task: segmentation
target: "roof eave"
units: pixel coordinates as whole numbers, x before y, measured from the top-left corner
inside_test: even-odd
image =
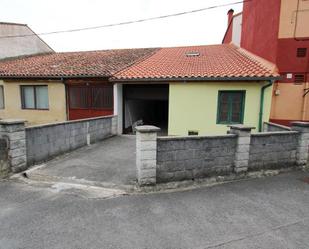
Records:
[[[150,82],[148,81],[157,82],[165,82],[170,81],[174,82],[179,81],[206,81],[210,82],[217,81],[271,81],[269,80],[275,81],[280,79],[280,77],[278,76],[273,76],[265,77],[267,76],[263,77],[187,77],[167,78],[133,78],[129,79],[125,78],[110,78],[109,81],[114,82]]]
[[[87,78],[94,78],[107,79],[111,76],[107,76],[89,75],[75,75],[69,76],[71,75],[61,76],[21,76],[15,75],[17,76],[0,76],[0,79],[33,79],[46,80],[50,79],[54,80],[57,79],[59,80],[66,79]]]

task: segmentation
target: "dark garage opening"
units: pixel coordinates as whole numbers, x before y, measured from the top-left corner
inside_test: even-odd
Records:
[[[168,126],[168,106],[169,84],[153,84],[151,85],[124,85],[124,102],[123,100],[124,108],[124,113],[123,111],[124,119],[124,133],[129,134],[133,132],[133,128],[137,125],[143,124],[144,125],[154,125],[161,128],[160,135],[166,135]]]

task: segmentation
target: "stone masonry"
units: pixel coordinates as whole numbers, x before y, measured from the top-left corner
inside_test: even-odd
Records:
[[[297,142],[298,144],[296,154],[296,161],[297,165],[302,166],[308,164],[309,156],[309,123],[307,122],[293,122],[292,125],[292,130],[299,132],[298,140]]]
[[[264,132],[251,135],[250,153],[249,164],[249,170],[255,170],[275,168],[280,168],[289,167],[295,165],[296,161],[296,155],[297,145],[298,133],[294,131],[280,131],[275,132]]]
[[[199,136],[177,137],[162,137],[158,138],[157,153],[157,182],[163,182],[187,180],[202,178],[215,175],[225,175],[231,173],[233,170],[233,164],[235,157],[236,140],[238,136],[230,134],[232,135],[212,136]]]
[[[102,117],[94,118],[50,124],[28,127],[26,129],[27,160],[28,166],[48,160],[54,157],[81,147],[95,143],[113,135],[117,133],[117,116],[106,116]]]
[[[25,170],[27,167],[26,149],[25,134],[25,120],[6,119],[8,120],[0,120],[0,136],[2,139],[6,139],[7,143],[8,153],[7,161],[8,167],[8,172],[19,172]]]
[[[299,122],[294,122],[291,130],[276,126],[279,131],[256,133],[251,134],[252,127],[241,125],[231,125],[229,134],[220,136],[197,136],[175,137],[156,137],[157,128],[149,126],[143,127],[138,127],[137,138],[137,178],[140,185],[160,183],[173,181],[190,180],[212,176],[219,176],[236,173],[245,173],[251,170],[256,170],[276,168],[283,168],[298,165],[302,166],[308,164],[309,154],[309,123]]]
[[[137,126],[136,129],[136,156],[137,178],[138,183],[140,186],[147,185],[151,185],[156,183],[156,174],[157,152],[157,132],[161,129],[154,126]]]
[[[3,138],[0,138],[0,179],[8,176],[9,172],[8,157],[8,144],[7,139]]]
[[[249,158],[250,150],[251,134],[251,130],[256,128],[254,127],[247,126],[241,125],[229,125],[230,129],[229,133],[237,135],[237,141],[235,158],[234,163],[234,171],[237,173],[244,172],[248,170]]]

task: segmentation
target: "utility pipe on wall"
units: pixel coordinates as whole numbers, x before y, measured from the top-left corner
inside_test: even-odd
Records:
[[[265,85],[261,88],[260,101],[260,105],[259,120],[259,124],[258,131],[261,132],[262,130],[263,114],[264,107],[264,103],[265,89],[266,89],[271,86],[273,85],[273,80],[271,80],[269,84]]]

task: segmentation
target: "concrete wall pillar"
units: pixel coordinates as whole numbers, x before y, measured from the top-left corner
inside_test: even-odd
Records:
[[[141,186],[148,185],[152,185],[156,184],[156,178],[157,156],[157,132],[161,129],[154,126],[137,126],[136,129],[136,156],[137,178],[138,184]]]
[[[235,134],[238,136],[237,141],[237,145],[234,164],[234,171],[237,173],[245,172],[248,170],[249,158],[250,149],[251,135],[251,130],[256,128],[254,127],[247,126],[241,125],[229,125],[230,129],[229,133],[231,134]]]
[[[112,119],[112,123],[111,132],[112,135],[117,135],[118,133],[118,116],[114,116]]]
[[[292,130],[300,132],[299,133],[298,142],[296,154],[296,164],[300,166],[309,164],[308,163],[309,157],[309,122],[292,122]]]
[[[9,119],[5,120],[0,120],[0,137],[6,139],[7,143],[8,153],[8,170],[14,172],[14,173],[22,171],[27,168],[26,148],[25,131],[25,120]]]
[[[0,138],[0,179],[3,178],[7,177],[9,173],[8,156],[8,147],[7,140],[4,138]]]

